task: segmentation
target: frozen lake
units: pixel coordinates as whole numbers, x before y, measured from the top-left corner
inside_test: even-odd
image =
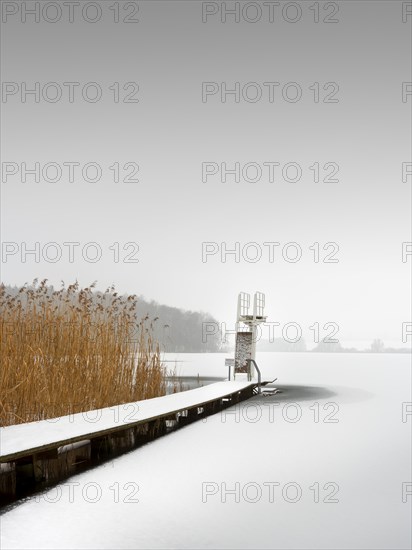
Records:
[[[283,393],[270,396],[259,396],[179,430],[97,468],[73,477],[54,488],[22,503],[1,517],[1,548],[108,548],[267,548],[290,549],[406,549],[411,547],[411,504],[412,500],[411,445],[412,410],[411,405],[411,355],[367,354],[261,353],[256,357],[264,379],[278,378],[276,385]],[[208,383],[226,377],[225,354],[170,354],[165,359],[178,359],[177,370],[182,377],[204,377]]]

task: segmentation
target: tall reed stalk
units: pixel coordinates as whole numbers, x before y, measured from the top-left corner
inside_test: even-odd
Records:
[[[15,293],[8,291],[3,284],[0,288],[0,333],[1,355],[0,382],[0,424],[4,426],[60,416],[158,396],[166,394],[165,370],[161,363],[159,347],[152,337],[153,322],[146,317],[138,320],[136,296],[119,296],[111,286],[104,293],[94,291],[95,283],[81,290],[77,282],[57,291],[46,285],[47,279],[38,284],[36,279],[31,286],[25,285]]]

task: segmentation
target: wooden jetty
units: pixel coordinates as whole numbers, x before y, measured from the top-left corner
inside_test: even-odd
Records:
[[[257,383],[249,381],[223,381],[199,388],[165,396],[52,419],[0,428],[0,500],[6,503],[62,480],[73,474],[128,451],[184,425],[213,414],[251,397],[256,391]]]

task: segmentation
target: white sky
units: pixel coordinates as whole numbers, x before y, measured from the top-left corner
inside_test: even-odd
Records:
[[[2,258],[2,280],[10,285],[45,277],[55,284],[77,280],[86,285],[96,279],[101,290],[113,282],[120,292],[136,293],[172,306],[207,311],[226,323],[234,322],[237,292],[265,291],[269,321],[298,321],[303,327],[333,321],[339,324],[341,341],[380,337],[401,346],[401,323],[411,321],[409,276],[412,259],[402,264],[402,242],[411,242],[410,223],[411,176],[402,182],[402,163],[411,161],[411,95],[402,103],[402,82],[411,82],[410,23],[402,23],[402,2],[339,2],[338,24],[314,23],[309,2],[301,1],[302,19],[290,24],[279,16],[270,24],[266,13],[258,23],[221,23],[218,13],[202,23],[201,2],[155,2],[139,2],[139,24],[115,24],[107,3],[102,2],[102,20],[92,25],[76,17],[74,23],[21,22],[21,13],[9,17],[2,27],[2,82],[16,82],[18,93],[2,98],[2,169],[17,165],[19,172],[2,181],[2,242],[17,243],[18,253]],[[203,162],[249,163],[296,162],[303,168],[300,182],[284,182],[277,171],[272,184],[264,174],[260,183],[221,181],[219,174],[202,181]],[[29,165],[56,162],[98,163],[102,169],[101,181],[90,184],[79,175],[71,184],[65,171],[60,182],[21,180],[21,163]],[[264,93],[260,102],[220,102],[218,93],[202,102],[202,81],[222,84],[257,82]],[[229,249],[236,243],[257,242],[264,254],[258,263],[234,262],[232,255],[222,264],[218,254],[202,263],[202,242],[226,243]],[[64,97],[56,103],[20,99],[24,81],[29,89],[36,83],[58,82]],[[33,255],[22,261],[23,242],[30,249],[36,241],[42,246],[56,241],[64,253],[59,262],[35,261]],[[74,103],[68,103],[66,82],[97,82],[104,93],[97,103],[84,102],[77,87]],[[312,83],[323,85],[328,82],[339,83],[338,103],[313,103]],[[313,242],[339,244],[338,263],[313,263]],[[339,165],[338,183],[313,182],[312,164],[334,162]],[[139,165],[138,182],[113,182],[113,163],[133,162]],[[119,81],[121,97],[134,89],[121,90],[125,82],[139,83],[138,103],[114,103],[111,85]],[[112,244],[120,243],[120,260],[134,248],[122,251],[124,243],[138,243],[138,263],[115,262]],[[297,264],[283,261],[280,249],[288,242],[299,242],[303,257]],[[100,262],[85,262],[78,250],[89,242],[97,242],[103,251]],[[288,82],[298,82],[303,98],[294,104],[284,100],[279,90]],[[263,242],[280,242],[271,264]],[[279,82],[273,103],[268,102],[266,82]],[[64,242],[81,242],[71,263]]]

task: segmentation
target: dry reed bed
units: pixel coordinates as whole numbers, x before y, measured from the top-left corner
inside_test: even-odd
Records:
[[[165,369],[161,363],[159,347],[152,339],[153,322],[147,316],[139,321],[137,314],[137,300],[135,296],[119,296],[112,286],[103,293],[94,291],[95,283],[81,290],[77,283],[56,290],[46,285],[47,279],[38,284],[36,279],[31,286],[25,285],[15,293],[9,292],[3,284],[0,288],[0,332],[1,354],[0,383],[0,422],[2,426],[44,419],[160,396],[166,394]]]

